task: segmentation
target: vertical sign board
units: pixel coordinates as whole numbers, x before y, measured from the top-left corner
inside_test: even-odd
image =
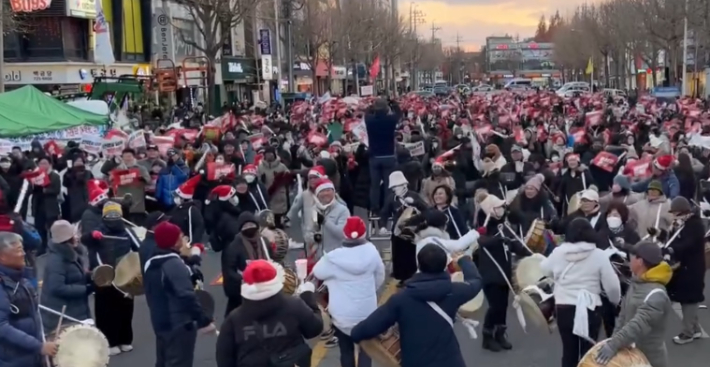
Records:
[[[159,7],[154,9],[153,28],[154,45],[156,46],[157,54],[157,60],[174,60],[175,56],[174,31],[171,23],[168,8]]]
[[[272,80],[273,78],[272,56],[270,55],[263,55],[262,54],[261,59],[262,79],[267,80]]]
[[[271,49],[270,30],[268,29],[260,29],[259,32],[260,37],[259,41],[260,45],[260,49],[261,55],[270,55],[272,54]]]

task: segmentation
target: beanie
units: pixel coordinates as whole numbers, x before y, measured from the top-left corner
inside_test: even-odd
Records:
[[[170,249],[174,247],[178,242],[182,234],[180,228],[176,225],[169,222],[162,222],[156,226],[154,230],[155,239],[157,247],[161,249]]]
[[[282,290],[284,281],[283,270],[279,265],[265,260],[254,260],[248,264],[243,273],[243,282],[241,286],[241,294],[243,298],[250,300],[257,301],[266,299],[275,295]]]
[[[662,183],[658,180],[652,180],[648,185],[647,190],[645,191],[654,190],[659,191],[663,196],[663,192],[664,194]]]
[[[102,217],[112,219],[118,219],[123,216],[122,209],[121,205],[113,201],[109,201],[104,204],[102,211]]]
[[[527,181],[526,186],[526,187],[530,187],[535,189],[539,192],[544,182],[545,178],[542,174],[536,174]]]

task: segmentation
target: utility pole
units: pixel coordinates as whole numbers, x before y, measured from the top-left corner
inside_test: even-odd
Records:
[[[418,86],[418,79],[417,60],[419,49],[419,42],[417,30],[417,25],[422,25],[426,23],[425,18],[425,14],[421,11],[417,9],[417,5],[414,3],[410,3],[410,32],[411,36],[414,40],[415,46],[410,65],[410,86],[412,90],[416,90]]]
[[[456,65],[458,78],[457,83],[459,83],[460,84],[463,80],[462,70],[463,62],[462,49],[461,51],[460,44],[463,40],[457,31],[456,38],[456,50],[458,65]]]
[[[285,0],[283,4],[285,5],[284,17],[287,23],[286,30],[287,35],[286,38],[287,45],[288,73],[288,92],[292,93],[296,91],[293,69],[294,64],[293,51],[292,21],[291,19],[292,15],[292,4],[291,0]]]
[[[431,35],[432,33],[431,39],[432,45],[436,45],[436,32],[442,29],[440,27],[436,27],[435,23],[432,20],[431,29]],[[432,84],[435,82],[435,69],[430,70],[430,80]]]

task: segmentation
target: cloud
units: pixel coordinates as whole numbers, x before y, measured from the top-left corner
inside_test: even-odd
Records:
[[[430,0],[424,1],[400,0],[399,7],[401,13],[408,17],[410,9],[410,4],[414,3],[417,10],[421,11],[424,15],[425,24],[419,25],[418,33],[425,38],[431,38],[431,30],[432,24],[441,29],[435,32],[437,38],[441,39],[444,46],[455,46],[458,34],[460,46],[470,51],[478,51],[485,42],[486,37],[497,35],[519,35],[521,39],[533,36],[541,15],[549,17],[558,9],[563,16],[573,9],[588,0]]]

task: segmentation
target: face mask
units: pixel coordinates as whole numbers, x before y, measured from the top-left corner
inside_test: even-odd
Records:
[[[462,139],[463,135],[459,134],[457,134],[456,137],[457,141],[458,140]]]
[[[182,202],[182,198],[178,197],[174,197],[173,200],[176,205],[180,205]]]
[[[407,191],[407,187],[404,185],[395,187],[392,189],[395,195],[399,197],[403,197],[406,193]]]
[[[432,167],[432,172],[438,174],[442,172],[442,167],[441,167],[437,165]]]
[[[316,207],[321,211],[325,211],[328,208],[334,203],[335,199],[330,202],[331,203],[326,204],[322,204],[319,200],[315,200]]]
[[[227,201],[235,207],[239,205],[239,199],[236,195],[232,197]]]
[[[497,207],[499,208],[494,208],[493,212],[493,216],[494,216],[497,218],[501,218],[504,216],[505,212],[505,207]]]
[[[241,232],[245,237],[250,238],[254,237],[257,234],[258,228],[249,228],[241,231]]]
[[[556,163],[560,161],[560,160],[559,156],[552,156],[551,159],[552,162]]]
[[[616,229],[618,228],[622,225],[622,221],[620,217],[612,216],[608,217],[607,218],[607,223],[610,229]]]
[[[4,169],[6,169],[10,168],[11,164],[10,162],[2,162],[1,164],[0,162],[0,167]]]
[[[255,180],[255,176],[253,175],[245,175],[245,179],[247,182],[248,183],[253,183]]]
[[[219,164],[223,164],[224,163],[224,159],[217,159],[216,158],[215,163]]]

